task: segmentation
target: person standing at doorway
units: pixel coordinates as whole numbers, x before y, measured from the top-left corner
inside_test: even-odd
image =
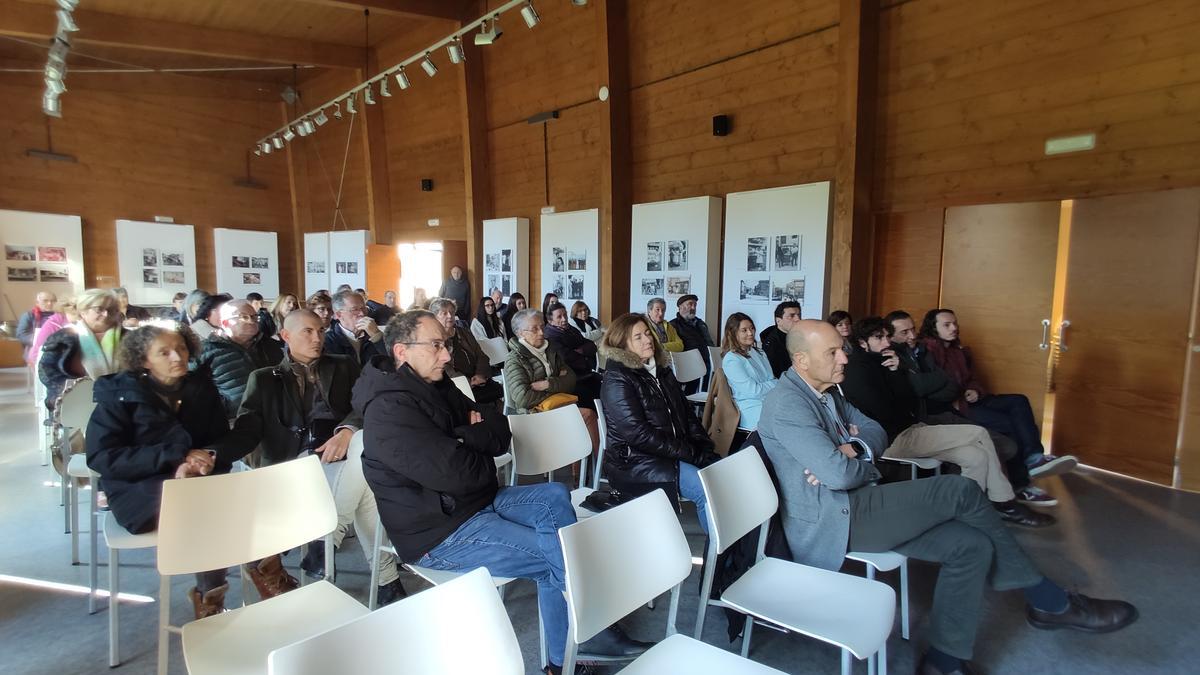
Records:
[[[471,321],[470,306],[470,285],[461,266],[456,265],[451,268],[450,277],[445,280],[438,292],[438,297],[447,298],[453,300],[457,307],[456,317],[466,325]]]

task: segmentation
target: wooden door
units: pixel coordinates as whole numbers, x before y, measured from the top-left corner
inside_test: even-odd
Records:
[[[1078,200],[1073,205],[1063,319],[1071,323],[1063,333],[1054,378],[1057,390],[1053,444],[1056,454],[1074,454],[1087,464],[1167,485],[1172,484],[1185,367],[1189,356],[1189,328],[1200,224],[1200,188]]]
[[[946,210],[944,233],[941,292],[941,306],[955,311],[959,321],[961,341],[970,347],[983,384],[991,393],[1019,393],[1028,396],[1036,418],[1041,421],[1047,387],[1048,349],[1043,349],[1043,321],[1051,318],[1061,204],[1057,202],[1026,203],[954,207]],[[922,317],[914,317],[919,326]]]

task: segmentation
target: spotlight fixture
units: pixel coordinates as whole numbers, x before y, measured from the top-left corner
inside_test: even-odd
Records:
[[[57,0],[57,3],[60,8],[69,12],[75,10],[79,3],[79,0]]]
[[[520,13],[528,28],[533,29],[540,21],[540,17],[538,14],[531,1],[520,9]]]
[[[402,65],[395,74],[396,81],[401,90],[406,90],[412,85],[406,73],[405,69]]]
[[[340,101],[335,102],[335,108],[334,115],[335,119],[341,120],[343,116],[341,108]]]
[[[447,50],[450,61],[454,64],[461,64],[465,59],[465,54],[462,47],[461,36],[454,39],[447,47]]]
[[[269,142],[263,141],[259,147],[262,154],[270,154],[272,151],[272,147]]]
[[[50,92],[45,92],[43,98],[43,112],[47,115],[60,118],[62,117],[61,104],[58,95]]]
[[[284,149],[284,141],[278,136],[274,136],[271,138],[271,142],[275,149]]]
[[[431,77],[435,76],[438,71],[436,66],[431,59],[430,53],[426,52],[425,56],[420,65],[430,78]]]
[[[357,110],[354,103],[355,97],[353,93],[346,99],[347,105],[347,111],[352,114],[356,114]]]
[[[51,78],[45,77],[46,91],[51,93],[57,97],[58,95],[67,91],[66,87],[61,80]]]
[[[303,124],[309,134],[313,134],[316,130],[316,126],[311,119],[306,119]]]
[[[363,91],[364,100],[367,105],[374,105],[376,102],[373,95],[373,90],[369,82]]]
[[[291,142],[295,137],[296,139],[296,134],[290,125],[285,130],[282,135],[283,140],[287,142]]]
[[[588,4],[588,0],[571,0],[571,3],[575,6],[581,6],[579,7],[585,6]]]
[[[317,126],[322,126],[328,122],[328,117],[325,112],[323,108],[318,110],[317,114],[313,118]]]
[[[388,79],[385,77],[380,80],[380,92],[381,96],[386,97],[391,97],[392,95],[389,89],[388,83]]]
[[[301,120],[295,127],[296,131],[300,137],[306,137],[309,133],[307,126],[307,120]]]
[[[58,24],[59,28],[68,32],[77,32],[79,29],[69,12],[65,10],[59,9],[56,13],[58,20]]]
[[[256,147],[254,151],[254,155],[259,156],[263,154],[261,149],[260,147]]]
[[[480,27],[480,33],[474,37],[474,42],[477,46],[490,45],[500,38],[502,34],[499,24],[499,13],[492,18],[490,24],[485,20]]]

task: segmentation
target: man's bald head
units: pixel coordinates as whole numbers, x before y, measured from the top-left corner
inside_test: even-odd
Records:
[[[307,309],[298,309],[289,313],[284,319],[280,336],[287,346],[290,359],[298,363],[310,363],[319,358],[322,352],[325,331],[324,322],[315,312]]]
[[[787,333],[786,346],[789,356],[793,356],[799,352],[808,352],[816,337],[823,333],[825,329],[833,329],[826,321],[808,319],[810,320],[798,320]]]
[[[844,380],[844,367],[847,361],[846,353],[842,350],[843,339],[834,327],[825,321],[815,320],[800,320],[787,332],[786,347],[792,359],[792,366],[798,375],[818,391],[822,391]]]
[[[308,309],[301,308],[288,313],[284,318],[282,328],[290,331],[298,329],[301,326],[310,322],[314,322],[318,326],[323,326],[324,322],[316,313]]]

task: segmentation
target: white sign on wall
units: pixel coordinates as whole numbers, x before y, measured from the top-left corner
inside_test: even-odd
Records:
[[[251,292],[257,292],[270,301],[279,295],[279,263],[276,233],[222,228],[215,228],[213,232],[217,288],[218,292],[227,293],[236,298],[243,298]]]
[[[744,312],[751,317],[759,331],[774,323],[774,309],[781,301],[794,300],[800,303],[802,318],[824,318],[826,289],[830,211],[830,182],[816,183],[729,194],[726,199],[726,217],[722,303],[722,319],[737,311]]]
[[[128,292],[131,303],[135,305],[170,305],[175,294],[179,292],[187,293],[198,287],[193,226],[128,220],[116,220],[118,264],[121,284]]]
[[[678,297],[688,294],[698,295],[697,316],[705,320],[717,341],[721,327],[717,313],[719,285],[719,257],[722,199],[714,197],[698,197],[645,204],[635,204],[632,208],[632,222],[630,278],[630,312],[644,312],[649,299],[663,297],[667,303],[666,319],[675,317]]]
[[[304,234],[304,262],[305,298],[310,296],[320,289],[332,290],[329,281],[329,233],[325,232]],[[300,298],[302,304],[304,298]]]
[[[310,296],[318,290],[324,289],[333,293],[340,284],[348,284],[353,288],[366,288],[366,252],[369,240],[369,232],[364,230],[314,233],[304,233],[305,257],[305,295]]]
[[[512,292],[528,293],[528,255],[529,221],[524,218],[503,218],[483,220],[483,247],[484,259],[482,295],[490,294],[492,288],[500,288],[505,302]]]
[[[547,293],[554,292],[569,310],[573,301],[582,300],[588,305],[593,316],[599,316],[598,292],[600,257],[598,231],[598,209],[550,214],[543,214],[540,221],[541,261],[541,295],[527,298],[531,307],[540,307],[542,297]]]
[[[79,216],[4,210],[0,210],[0,240],[4,247],[5,263],[4,276],[0,277],[0,292],[6,298],[0,316],[13,321],[33,307],[37,293],[41,291],[51,291],[61,300],[84,290],[83,259],[81,220]]]

